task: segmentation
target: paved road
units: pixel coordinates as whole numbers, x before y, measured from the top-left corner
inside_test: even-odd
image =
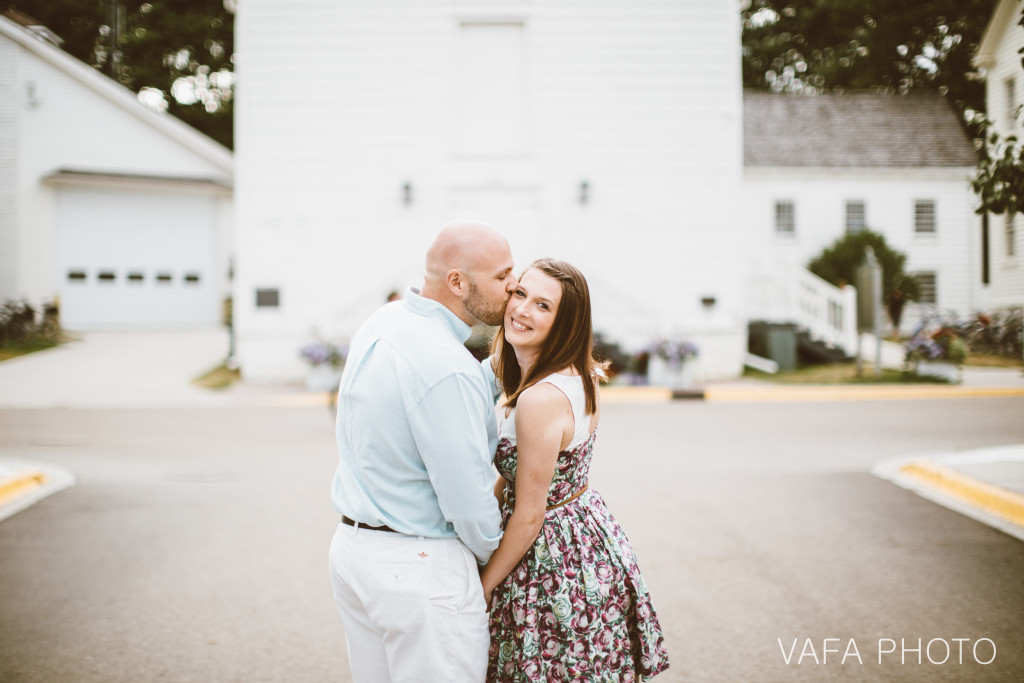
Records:
[[[876,463],[891,458],[1024,442],[1024,398],[745,405],[688,402],[606,405],[592,480],[633,540],[665,629],[673,668],[657,681],[1016,681],[1024,679],[1024,543],[867,474]],[[52,683],[104,681],[348,681],[342,630],[332,604],[326,570],[327,545],[336,522],[326,492],[334,466],[333,425],[324,408],[222,408],[170,410],[0,410],[0,457],[36,459],[72,469],[78,484],[0,522],[0,680]],[[920,637],[935,661],[952,648],[948,662],[938,666],[912,651]]]

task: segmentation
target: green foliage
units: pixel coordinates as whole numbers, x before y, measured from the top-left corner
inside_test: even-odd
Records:
[[[985,154],[979,162],[975,176],[971,180],[972,188],[979,198],[976,213],[1011,214],[1024,213],[1024,145],[1018,144],[1018,140],[1014,135],[1003,139],[996,132],[988,136],[988,146]]]
[[[118,36],[118,46],[122,54],[121,66],[115,63],[110,54],[108,1],[103,0],[18,0],[8,5],[33,17],[65,40],[63,48],[72,55],[109,75],[136,92],[152,88],[162,93],[167,111],[228,147],[233,146],[232,102],[233,96],[234,14],[224,9],[224,0],[119,0],[125,12]]]
[[[0,360],[51,347],[61,342],[62,334],[58,318],[58,310],[55,304],[49,303],[44,305],[41,315],[25,301],[7,300],[0,304]]]
[[[933,89],[947,95],[959,111],[985,112],[984,84],[969,77],[974,70],[970,61],[997,0],[917,0],[908,3],[883,0],[754,0],[743,14],[743,86],[777,91],[818,93],[829,90],[878,88],[902,94],[916,89]]]
[[[917,300],[920,295],[920,286],[916,278],[905,272],[906,255],[890,247],[882,235],[868,230],[845,234],[809,263],[808,268],[814,274],[837,286],[855,283],[857,269],[865,259],[866,248],[871,246],[882,268],[882,296],[890,319],[894,327],[898,329],[904,306],[907,302]]]

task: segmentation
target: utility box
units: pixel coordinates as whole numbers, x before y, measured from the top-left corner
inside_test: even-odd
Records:
[[[752,322],[749,327],[749,335],[748,348],[749,352],[755,355],[770,359],[778,363],[780,370],[791,370],[797,367],[797,337],[795,325],[787,323]]]

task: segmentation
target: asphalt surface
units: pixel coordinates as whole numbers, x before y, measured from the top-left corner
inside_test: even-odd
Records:
[[[893,459],[1024,443],[1024,397],[960,399],[785,403],[719,403],[696,401],[606,404],[591,478],[632,540],[663,626],[673,667],[659,681],[1024,681],[1024,543],[870,474],[879,463]],[[332,600],[326,566],[327,547],[336,522],[327,493],[335,462],[332,418],[325,407],[227,406],[120,410],[49,409],[0,411],[0,457],[50,463],[73,471],[77,483],[0,522],[0,681],[349,681],[342,631]]]

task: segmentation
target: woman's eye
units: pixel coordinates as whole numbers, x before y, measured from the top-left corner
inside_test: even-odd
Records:
[[[547,304],[543,303],[539,303],[538,306],[543,310],[547,310],[548,308]]]

